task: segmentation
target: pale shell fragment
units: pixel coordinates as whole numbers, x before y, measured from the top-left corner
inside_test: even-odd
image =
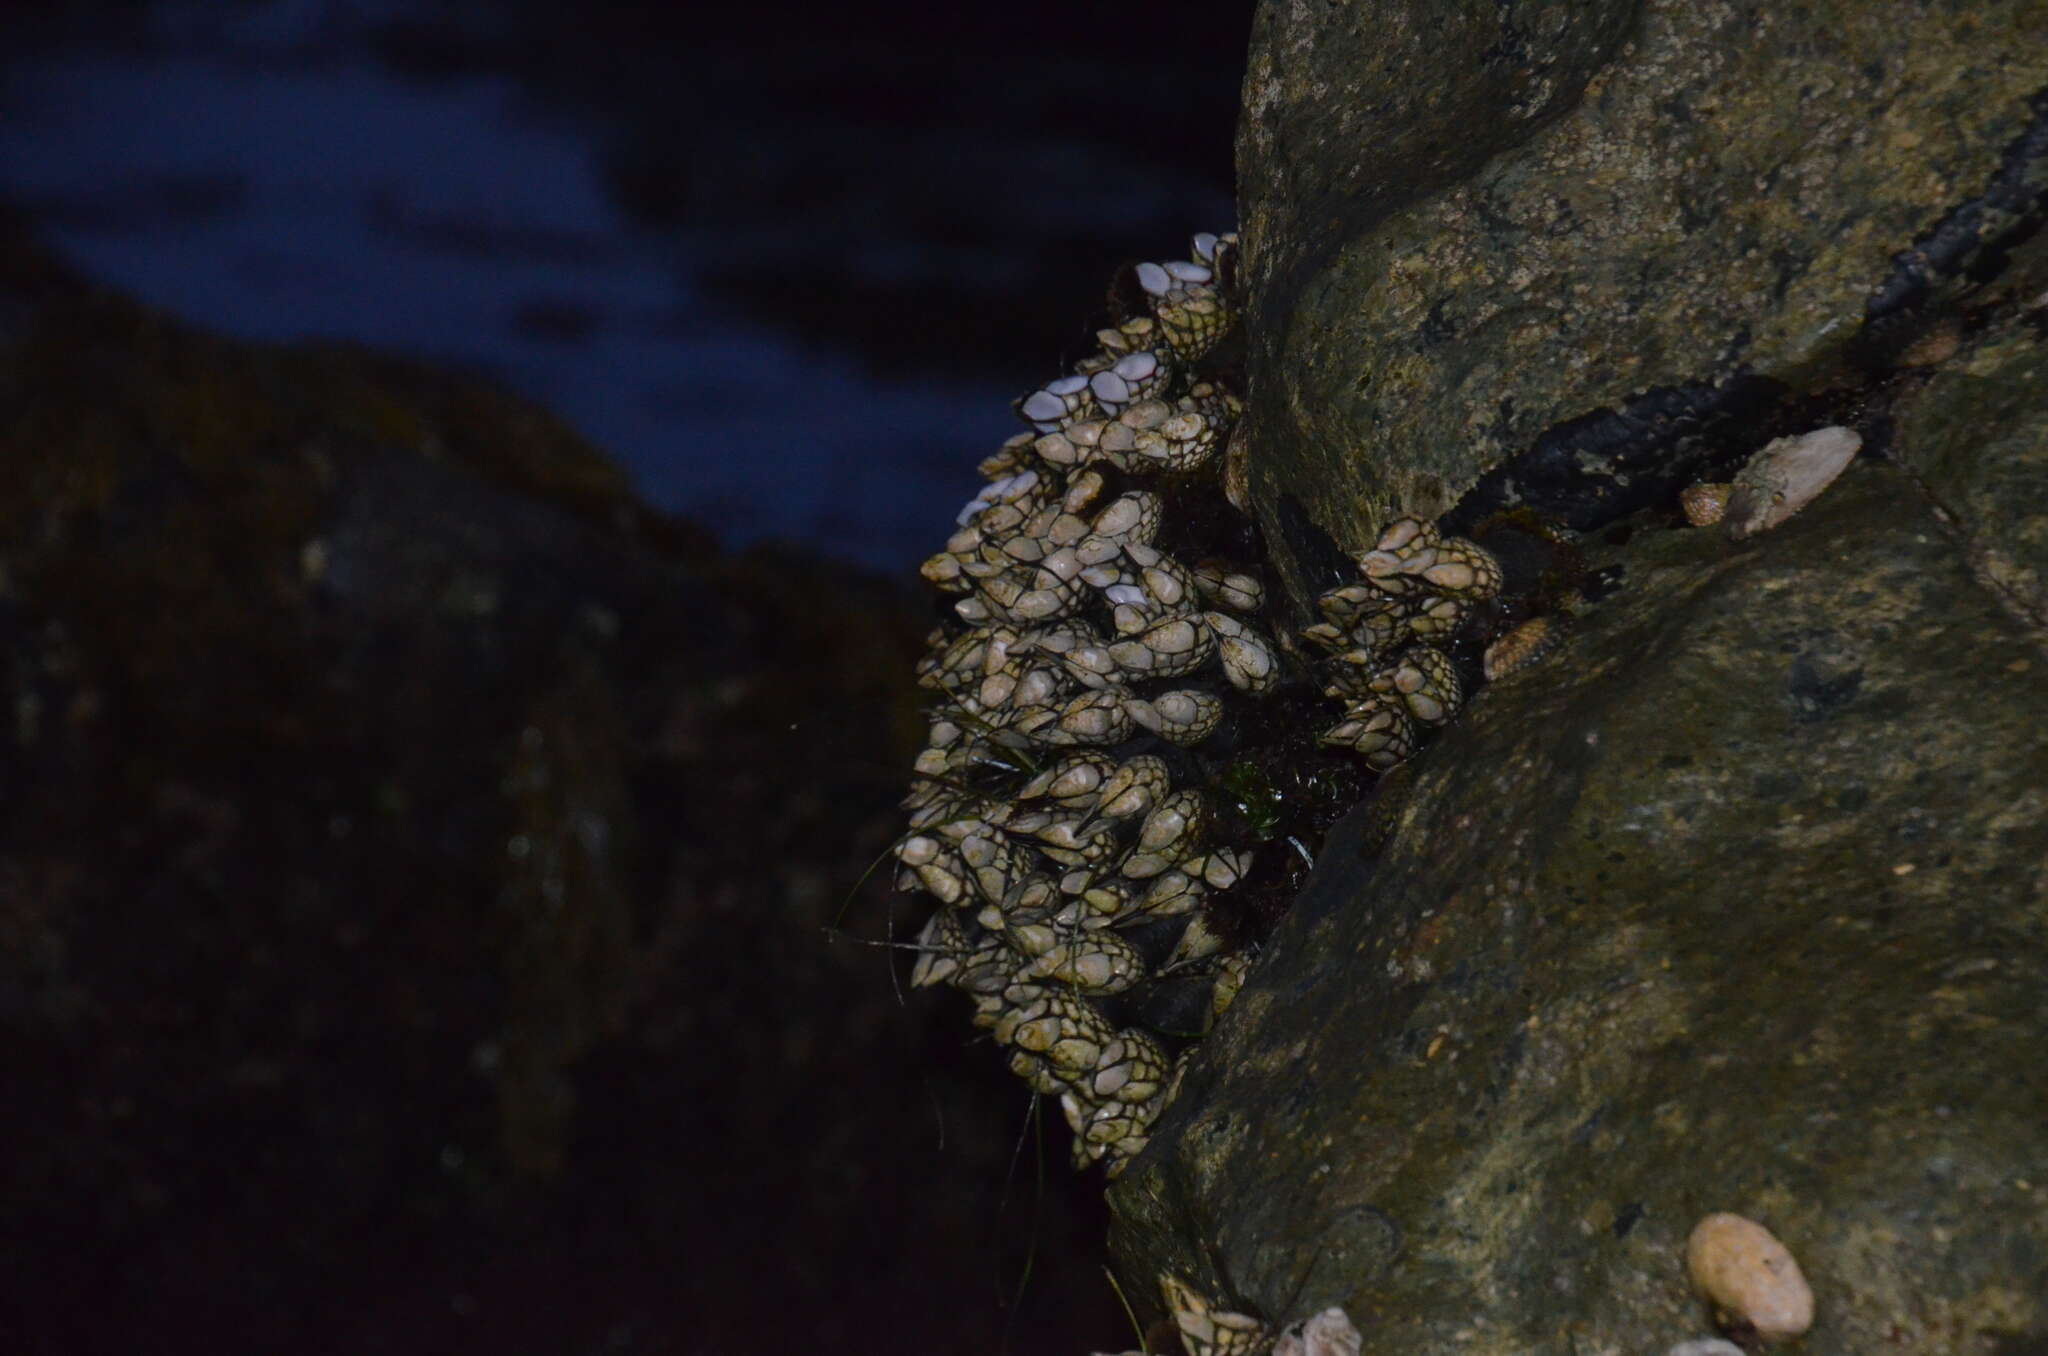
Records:
[[[1800,435],[1773,441],[1752,457],[1738,476],[1728,497],[1724,525],[1731,539],[1740,541],[1782,524],[1818,496],[1846,467],[1863,444],[1856,431],[1837,425]]]
[[[1360,1356],[1363,1340],[1362,1335],[1342,1308],[1333,1306],[1322,1311],[1284,1333],[1272,1350],[1272,1356]]]
[[[1742,1324],[1767,1343],[1785,1340],[1805,1332],[1814,1320],[1814,1297],[1790,1251],[1761,1224],[1742,1216],[1726,1212],[1707,1215],[1691,1230],[1686,1249],[1687,1270],[1693,1286],[1729,1321]]]

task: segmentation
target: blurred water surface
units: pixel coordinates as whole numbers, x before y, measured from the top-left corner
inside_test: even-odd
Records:
[[[546,404],[623,462],[652,503],[703,521],[734,545],[772,537],[895,571],[930,551],[974,485],[973,464],[1016,428],[1007,403],[1077,353],[1110,271],[1120,260],[1177,252],[1188,233],[1229,221],[1228,140],[1248,4],[1129,10],[1114,29],[1046,5],[1028,21],[917,10],[695,14],[661,23],[632,6],[332,0],[50,5],[0,64],[0,188],[84,271],[202,327],[249,339],[352,341],[477,369]]]

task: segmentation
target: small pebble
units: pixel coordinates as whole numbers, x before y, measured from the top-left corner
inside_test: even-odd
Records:
[[[1728,497],[1734,486],[1728,482],[1700,482],[1688,487],[1679,494],[1681,508],[1689,523],[1694,526],[1708,526],[1720,521],[1725,514]]]
[[[1733,1213],[1715,1213],[1702,1218],[1689,1236],[1686,1253],[1687,1267],[1693,1286],[1712,1303],[1725,1323],[1743,1325],[1767,1343],[1779,1341],[1805,1333],[1813,1321],[1813,1295],[1790,1251],[1762,1225]]]
[[[1683,1341],[1669,1348],[1664,1356],[1746,1356],[1742,1349],[1732,1342],[1719,1338],[1705,1338]]]

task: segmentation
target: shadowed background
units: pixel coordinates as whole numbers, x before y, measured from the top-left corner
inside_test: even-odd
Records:
[[[624,4],[174,3],[17,7],[0,76],[0,553],[10,743],[0,775],[0,1009],[6,1023],[1,1325],[16,1350],[1035,1351],[1129,1345],[1100,1267],[1100,1182],[1068,1173],[1064,1129],[1030,1131],[1024,1094],[946,995],[897,997],[882,942],[920,919],[865,869],[887,847],[918,722],[907,674],[931,608],[909,578],[975,484],[972,465],[1015,427],[1006,404],[1078,354],[1118,263],[1171,254],[1230,215],[1229,150],[1249,5],[1044,5],[1024,11],[690,9],[687,20]]]

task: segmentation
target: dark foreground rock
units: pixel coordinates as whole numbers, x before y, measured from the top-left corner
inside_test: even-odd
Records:
[[[0,1130],[0,1327],[10,1351],[855,1351],[880,1329],[917,1351],[1078,1346],[1121,1321],[1095,1267],[1100,1208],[1062,1172],[1039,1188],[1029,1153],[1003,1207],[1021,1108],[999,1065],[892,992],[883,937],[883,890],[863,873],[896,830],[902,769],[919,732],[909,674],[922,624],[910,595],[827,562],[761,553],[737,559],[637,504],[612,466],[546,414],[473,380],[351,351],[260,348],[199,335],[70,277],[10,226],[0,237],[0,623],[8,739],[0,770],[0,998],[7,1109]],[[1037,1247],[1020,1311],[1005,1308]]]
[[[1353,548],[1400,511],[1585,529],[1568,641],[1535,665],[1486,686],[1442,738],[1341,827],[1143,1155],[1112,1189],[1113,1246],[1132,1290],[1169,1271],[1229,1306],[1286,1322],[1341,1303],[1378,1353],[1655,1353],[1712,1329],[1683,1268],[1687,1232],[1711,1211],[1749,1215],[1790,1246],[1818,1299],[1801,1351],[2018,1354],[2048,1345],[2048,619],[2048,248],[2040,231],[2048,58],[2038,6],[1984,7],[1965,25],[1913,7],[1630,7],[1512,8],[1386,4],[1333,13],[1269,5],[1255,49],[1243,147],[1258,301],[1253,345],[1256,494],[1304,593],[1325,582],[1304,566],[1331,540]],[[1850,424],[1865,453],[1803,514],[1747,542],[1679,519],[1674,490],[1791,431]],[[1372,49],[1367,33],[1416,58],[1396,76],[1373,63],[1318,66],[1316,52]],[[1487,152],[1431,160],[1450,113]],[[1322,109],[1352,110],[1358,137],[1317,136]],[[1491,49],[1465,30],[1496,16],[1506,31]]]

